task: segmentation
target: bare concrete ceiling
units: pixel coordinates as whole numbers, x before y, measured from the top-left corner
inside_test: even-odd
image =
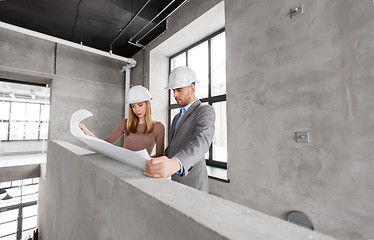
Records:
[[[20,27],[35,31],[98,49],[109,52],[111,49],[114,54],[126,57],[131,57],[145,46],[164,32],[167,28],[167,22],[168,16],[189,1],[182,0],[70,0],[0,0],[0,21]],[[137,43],[137,46],[130,43]],[[139,15],[135,15],[141,10]]]

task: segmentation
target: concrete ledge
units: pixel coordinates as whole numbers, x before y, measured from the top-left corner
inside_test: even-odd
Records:
[[[13,181],[18,180],[31,178],[35,178],[40,176],[40,164],[28,164],[30,165],[25,165],[6,167],[0,167],[0,182]]]
[[[143,176],[143,172],[119,162],[68,143],[60,141],[50,141],[46,177],[41,179],[40,185],[38,226],[40,230],[42,239],[91,239],[199,239],[288,239],[322,239],[326,240],[331,238],[276,218],[261,213],[215,196],[204,193],[167,179],[154,179]]]
[[[40,165],[45,163],[46,156],[42,154],[32,154],[28,155],[24,155],[0,156],[0,182],[12,181],[31,178],[35,178],[40,176]]]

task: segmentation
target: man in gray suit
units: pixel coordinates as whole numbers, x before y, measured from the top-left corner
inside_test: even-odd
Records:
[[[179,114],[174,117],[170,131],[169,144],[165,151],[165,156],[157,158],[153,158],[147,162],[146,167],[145,175],[152,177],[168,177],[172,175],[172,180],[176,181],[203,191],[209,192],[208,178],[205,160],[205,153],[209,151],[209,147],[212,142],[214,133],[215,113],[213,106],[203,104],[195,97],[195,84],[197,81],[195,73],[189,67],[178,67],[171,72],[167,89],[172,89],[177,103],[181,108]]]

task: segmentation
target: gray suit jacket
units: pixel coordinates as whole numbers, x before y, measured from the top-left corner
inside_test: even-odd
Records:
[[[208,177],[205,160],[205,153],[209,151],[210,144],[212,143],[214,133],[215,113],[213,106],[203,104],[197,99],[189,108],[182,118],[177,128],[173,134],[170,133],[169,144],[165,151],[165,155],[170,158],[177,157],[182,162],[184,169],[184,173],[180,176],[176,174],[172,175],[172,180],[176,181],[181,183],[209,193]],[[170,131],[172,133],[180,114],[179,114],[174,117]]]

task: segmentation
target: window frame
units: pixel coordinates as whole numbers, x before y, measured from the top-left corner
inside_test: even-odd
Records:
[[[41,103],[37,102],[28,102],[18,101],[4,100],[1,102],[8,102],[10,103],[9,110],[9,118],[0,120],[0,122],[5,123],[7,123],[8,127],[8,130],[7,139],[1,140],[0,141],[14,142],[19,141],[41,141],[46,140],[49,138],[43,139],[45,138],[41,138],[41,127],[42,123],[46,123],[49,124],[49,120],[45,121],[41,120],[42,112],[42,105],[46,105],[50,106],[50,104]],[[19,103],[31,104],[35,104],[39,105],[39,120],[37,121],[32,120],[32,121],[26,120],[28,119],[22,120],[11,120],[11,112],[13,105],[14,102]],[[24,123],[23,139],[10,139],[10,127],[11,123],[16,123],[19,122]],[[26,124],[28,123],[37,123],[38,125],[38,138],[30,139],[26,139],[26,134],[25,136],[26,130]],[[27,108],[25,108],[25,111],[27,111]]]
[[[199,99],[202,103],[207,103],[212,106],[213,103],[224,102],[226,101],[226,94],[227,93],[215,96],[212,96],[212,78],[211,73],[212,69],[212,48],[211,43],[213,38],[219,35],[224,32],[225,32],[225,28],[223,28],[204,38],[184,49],[169,57],[169,74],[171,71],[172,59],[184,53],[186,58],[186,66],[188,66],[188,52],[195,47],[205,42],[209,43],[208,44],[208,97]],[[211,144],[209,150],[209,159],[206,159],[207,166],[209,166],[227,170],[227,161],[223,162],[212,159],[213,155],[213,144]],[[168,125],[171,126],[171,111],[174,109],[179,109],[180,107],[176,104],[171,104],[171,96],[172,92],[170,89],[168,92]],[[170,138],[171,131],[169,131],[169,140]],[[212,177],[219,180],[223,179]],[[228,182],[230,180],[222,180]]]
[[[31,201],[23,201],[23,197],[25,197],[29,195],[35,195],[33,194],[23,194],[22,190],[24,187],[37,185],[39,188],[39,177],[37,178],[33,178],[20,180],[14,181],[9,181],[10,185],[9,187],[1,187],[2,189],[7,190],[14,188],[21,188],[21,195],[17,196],[14,196],[12,199],[20,198],[20,203],[17,203],[13,205],[8,205],[0,207],[0,213],[1,213],[14,210],[18,210],[18,214],[16,219],[9,221],[4,222],[0,222],[0,226],[11,222],[17,222],[17,227],[16,232],[15,232],[0,236],[0,239],[3,238],[15,235],[17,240],[21,239],[22,235],[24,232],[37,229],[37,225],[34,227],[23,229],[23,220],[28,218],[37,217],[37,213],[36,215],[32,215],[25,217],[23,215],[23,209],[27,207],[33,206],[37,206],[37,200]],[[29,180],[31,179],[31,183],[28,184],[24,184],[24,180]],[[13,183],[15,182],[19,182],[20,181],[22,182],[19,184],[14,185]],[[1,182],[4,183],[9,183],[7,182]],[[38,196],[38,191],[36,193]],[[8,201],[6,200],[1,200],[4,201]]]

